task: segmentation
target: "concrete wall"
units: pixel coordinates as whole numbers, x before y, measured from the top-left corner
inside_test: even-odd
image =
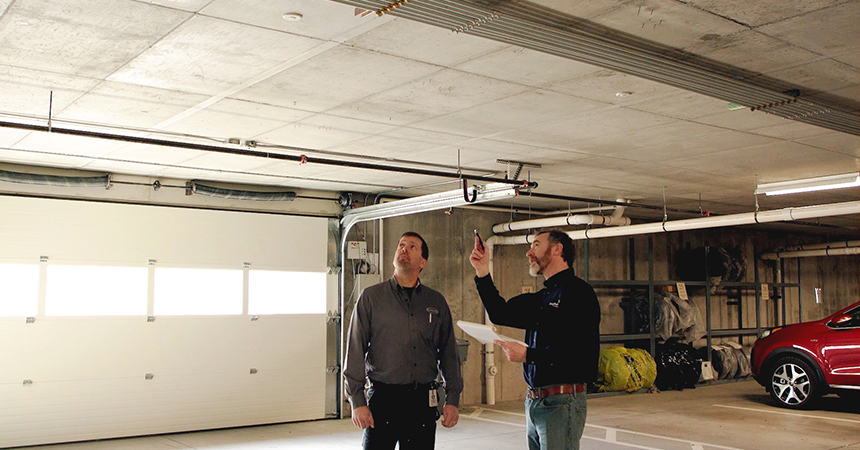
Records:
[[[492,224],[510,221],[510,213],[460,208],[444,212],[440,211],[388,219],[384,221],[382,266],[384,279],[391,276],[393,251],[400,235],[407,230],[419,232],[429,244],[430,252],[428,264],[421,277],[423,283],[446,295],[455,320],[483,322],[484,312],[473,283],[474,272],[467,260],[473,244],[473,229],[477,228],[485,239],[491,237]],[[827,239],[799,233],[788,233],[741,227],[653,235],[654,280],[676,280],[674,264],[678,250],[703,246],[739,247],[747,264],[746,282],[755,282],[754,255],[782,246],[822,242]],[[802,308],[798,306],[798,289],[786,289],[787,323],[799,322],[799,308],[804,321],[821,318],[856,301],[860,290],[860,256],[843,256],[826,258],[806,258],[801,261],[801,290]],[[591,280],[648,280],[648,236],[637,236],[632,239],[624,237],[577,241],[576,274]],[[542,288],[544,280],[531,277],[527,274],[526,245],[496,247],[494,279],[502,295],[508,298],[521,293],[524,287]],[[738,310],[742,311],[744,328],[755,328],[755,290],[744,288],[740,306],[731,305],[725,288],[712,289],[711,302],[712,329],[738,328]],[[464,368],[465,386],[463,404],[472,404],[486,401],[482,347],[472,340]],[[496,401],[524,399],[525,387],[520,364],[508,363],[500,352],[495,356],[499,371],[496,377]],[[621,299],[628,293],[624,288],[598,288],[602,314],[601,334],[620,334],[624,332],[624,313],[620,306]],[[763,327],[771,327],[781,323],[779,302],[769,301],[761,304],[760,320]],[[759,261],[759,283],[774,282],[774,263]],[[704,288],[691,288],[687,290],[699,308],[701,317],[705,320]],[[797,282],[797,260],[785,260],[786,282]],[[522,330],[502,328],[501,333],[514,337],[522,337]],[[815,304],[814,287],[823,288],[823,303]],[[588,275],[584,274],[586,245],[588,249]],[[631,274],[629,257],[633,245],[634,267]],[[744,344],[751,344],[755,337],[742,338]],[[466,335],[458,329],[457,338],[464,339]],[[713,340],[740,340],[735,336]],[[704,338],[693,345],[705,346]],[[527,219],[521,216],[514,220]]]

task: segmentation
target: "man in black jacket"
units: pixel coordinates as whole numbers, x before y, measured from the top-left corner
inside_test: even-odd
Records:
[[[528,449],[533,450],[578,449],[586,418],[585,384],[596,380],[599,351],[600,306],[593,289],[587,282],[575,276],[572,267],[575,249],[571,238],[562,231],[554,230],[537,234],[527,254],[532,276],[544,275],[546,287],[538,292],[519,295],[506,301],[499,294],[489,274],[489,258],[478,236],[469,262],[475,268],[477,289],[493,324],[525,329],[525,343],[496,341],[511,362],[523,362],[523,370],[528,389],[526,408]]]

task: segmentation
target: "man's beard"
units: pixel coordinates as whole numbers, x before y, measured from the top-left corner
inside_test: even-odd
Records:
[[[551,262],[551,255],[547,254],[550,252],[545,252],[541,255],[534,255],[534,259],[529,258],[529,272],[531,276],[536,277],[543,274],[546,268]]]
[[[537,260],[533,262],[530,261],[529,270],[529,274],[534,277],[541,275],[543,271],[543,267],[540,264],[540,262],[541,261]]]

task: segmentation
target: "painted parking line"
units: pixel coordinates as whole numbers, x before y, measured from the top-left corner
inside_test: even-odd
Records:
[[[604,442],[625,447],[647,450],[662,450],[659,448],[646,446],[630,443],[617,441],[618,433],[620,433],[656,439],[689,444],[692,450],[705,450],[703,448],[729,450],[742,450],[737,448],[705,443],[633,431],[590,424],[586,423],[587,428],[599,429],[605,431],[605,437],[601,438],[583,435],[581,439],[587,439],[595,441]],[[525,413],[520,413],[490,409],[480,408],[468,415],[461,416],[469,419],[500,424],[517,426],[523,428],[527,426],[523,423],[514,423],[482,417],[480,417],[482,413],[487,412],[525,417]]]
[[[846,419],[799,413],[776,410],[741,407],[737,406],[723,405],[716,404],[711,406],[726,408],[743,410],[761,413],[765,413],[786,415],[804,418],[811,418],[824,420],[854,423],[860,424],[860,420],[852,419]]]
[[[610,428],[606,430],[606,436],[605,440],[609,442],[614,442],[617,440],[617,436],[616,429],[615,429]]]
[[[582,436],[582,439],[587,439],[596,441],[612,443],[612,444],[620,446],[644,450],[663,450],[655,447],[649,447],[633,444],[618,442],[614,442],[603,439],[586,436]],[[514,423],[503,421],[484,418],[469,414],[471,415],[461,416],[471,420],[475,420],[480,421],[511,426],[516,426],[522,428],[527,426],[523,423]],[[505,413],[504,411],[486,410],[481,411],[498,412]]]
[[[688,440],[689,439],[681,439],[647,433],[638,432],[627,430],[602,426],[598,425],[586,424],[586,427],[608,430],[612,430],[617,436],[617,433],[622,433],[651,438],[690,444],[692,449],[700,449],[705,447],[717,449],[730,450],[742,450],[737,448]]]

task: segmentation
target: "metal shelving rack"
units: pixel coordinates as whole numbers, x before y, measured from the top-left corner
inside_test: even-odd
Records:
[[[647,289],[649,302],[649,334],[601,334],[600,343],[620,343],[648,339],[650,344],[650,354],[656,357],[656,344],[658,339],[655,333],[654,318],[655,286],[673,286],[680,282],[687,286],[704,287],[707,352],[707,361],[711,360],[712,341],[714,337],[737,336],[742,345],[744,336],[762,336],[761,314],[762,290],[763,285],[760,281],[758,262],[758,252],[754,250],[754,260],[753,269],[755,282],[721,282],[717,284],[710,282],[707,260],[709,246],[705,246],[705,281],[654,280],[654,249],[653,236],[648,236],[648,280],[589,280],[589,240],[584,241],[584,279],[596,289],[605,288]],[[738,306],[738,327],[729,329],[712,329],[711,299],[711,288],[715,286],[727,288],[728,306]],[[768,289],[773,288],[774,292],[779,291],[782,325],[786,325],[786,289],[797,288],[797,303],[801,304],[800,263],[798,259],[797,283],[788,283],[785,279],[785,261],[780,259],[780,282],[767,283]],[[744,328],[743,318],[744,290],[754,290],[755,302],[755,328]],[[631,236],[628,247],[629,273],[635,278],[635,246]]]

